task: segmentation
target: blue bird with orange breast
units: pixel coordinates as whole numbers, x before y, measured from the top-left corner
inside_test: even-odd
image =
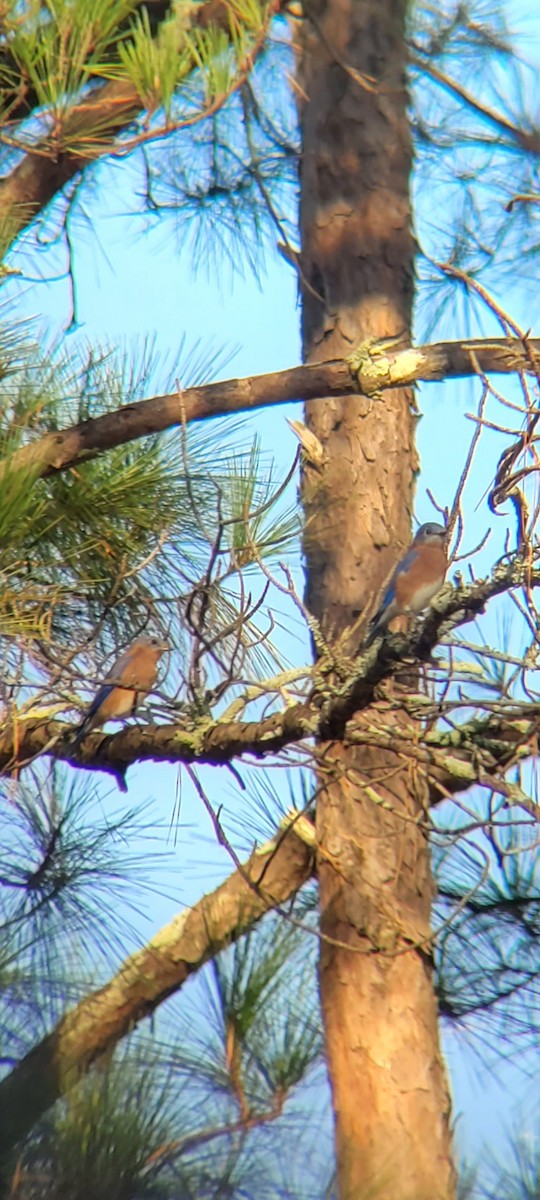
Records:
[[[369,629],[364,645],[368,648],[377,637],[383,635],[391,621],[399,615],[412,613],[417,614],[427,607],[443,585],[448,564],[447,555],[447,528],[436,523],[429,522],[420,527],[411,545],[395,569],[384,593],[380,607],[370,622]]]
[[[98,691],[83,720],[73,741],[73,747],[78,747],[91,730],[110,720],[116,720],[131,715],[135,710],[139,702],[148,695],[156,683],[158,664],[163,653],[169,648],[166,643],[155,637],[136,639],[116,660]]]

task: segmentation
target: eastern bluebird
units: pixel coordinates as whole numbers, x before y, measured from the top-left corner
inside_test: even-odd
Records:
[[[444,526],[434,523],[426,523],[420,527],[410,547],[395,569],[384,593],[380,607],[370,622],[368,633],[363,645],[367,647],[386,630],[390,621],[396,616],[407,613],[420,613],[430,602],[442,587],[448,563],[446,549],[447,530]]]
[[[140,700],[151,691],[156,681],[158,662],[162,655],[168,648],[166,643],[155,637],[138,639],[116,659],[103,684],[98,691],[74,739],[73,746],[78,746],[91,730],[109,720],[115,720],[133,714]]]

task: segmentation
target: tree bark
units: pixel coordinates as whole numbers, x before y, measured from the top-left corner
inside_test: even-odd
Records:
[[[327,939],[321,950],[320,987],[335,1118],[339,1200],[378,1196],[401,1200],[448,1200],[456,1194],[450,1150],[448,1090],[439,1048],[429,940],[432,889],[428,848],[418,820],[428,798],[398,754],[361,747],[356,751],[328,744],[317,809],[321,927]],[[367,338],[399,335],[410,324],[414,245],[411,233],[408,188],[411,155],[406,110],[404,22],[405,4],[397,0],[311,0],[302,35],[303,150],[301,180],[304,351],[307,359],[342,358]],[[356,395],[311,404],[305,419],[324,449],[322,468],[305,468],[303,490],[306,515],[307,602],[329,635],[343,634],[376,593],[410,537],[414,477],[418,467],[414,444],[415,414],[409,390],[389,390],[382,407]]]
[[[13,238],[30,224],[68,182],[90,163],[101,157],[112,144],[113,138],[135,118],[141,110],[141,101],[135,88],[129,81],[113,81],[102,85],[87,97],[67,111],[62,127],[62,145],[55,149],[46,142],[38,147],[36,151],[28,152],[6,177],[0,181],[0,206],[5,218],[10,220]]]
[[[257,721],[224,714],[210,721],[206,714],[198,721],[180,717],[163,725],[129,725],[118,733],[91,732],[75,752],[72,740],[74,725],[53,719],[63,705],[53,706],[55,713],[17,712],[6,715],[0,724],[0,775],[20,770],[41,755],[48,755],[79,768],[103,771],[122,779],[129,765],[141,761],[220,765],[248,755],[261,760],[299,742],[339,740],[349,744],[374,746],[374,729],[378,746],[395,748],[397,731],[408,754],[412,754],[411,731],[414,727],[414,757],[443,773],[445,787],[452,792],[463,789],[487,775],[499,778],[515,756],[520,742],[525,750],[540,726],[540,707],[529,700],[508,710],[503,700],[499,713],[492,703],[488,716],[460,724],[461,743],[454,728],[448,742],[444,735],[420,729],[409,716],[399,730],[385,729],[383,715],[387,698],[378,706],[376,686],[403,671],[403,662],[429,659],[440,637],[484,610],[488,600],[515,587],[526,586],[528,591],[540,587],[540,570],[531,568],[528,555],[517,554],[508,563],[499,563],[489,578],[458,586],[446,585],[424,618],[419,630],[373,646],[348,662],[341,657],[339,679],[329,678],[336,664],[332,656],[321,670],[321,661],[300,674],[313,679],[313,691],[302,701],[286,705]],[[257,685],[257,695],[276,696],[277,677]],[[432,759],[433,746],[449,751],[448,764]],[[467,771],[462,771],[473,743],[476,747]],[[355,718],[364,712],[367,720],[360,726]],[[286,671],[281,678],[283,687],[288,683]]]
[[[370,402],[387,403],[383,393],[401,384],[472,376],[478,373],[508,374],[518,372],[537,375],[540,346],[540,339],[501,338],[486,340],[466,340],[411,347],[385,345],[384,340],[365,343],[349,360],[319,361],[277,372],[194,387],[181,392],[142,399],[63,429],[48,433],[18,450],[9,458],[9,470],[27,470],[37,478],[68,469],[117,446],[185,424],[211,419],[223,415],[303,400],[307,403],[332,396],[337,399],[350,397],[351,388]],[[0,460],[0,478],[5,468],[6,460]]]
[[[130,125],[144,108],[144,102],[133,83],[127,79],[114,79],[96,86],[94,90],[76,103],[68,105],[53,137],[45,136],[34,150],[27,152],[4,179],[0,179],[0,209],[5,220],[9,220],[11,237],[15,239],[51,201],[63,187],[88,165],[114,150],[114,141],[118,134]],[[19,71],[18,62],[11,56],[9,45],[0,49],[0,66],[8,76],[12,73],[16,81],[9,106],[9,126],[13,131],[13,141],[17,144],[17,125],[39,106],[39,97],[24,77],[17,78]],[[190,13],[191,26],[204,29],[216,24],[229,33],[231,26],[230,12],[226,0],[206,0]],[[150,5],[150,27],[155,32],[171,6],[166,0],[146,0],[145,8]],[[281,0],[276,0],[266,13],[267,21],[281,9]],[[121,21],[117,33],[119,42],[132,24]],[[227,97],[225,93],[212,107],[221,107]],[[89,63],[89,80],[96,83]],[[265,38],[260,36],[258,50],[264,45]]]

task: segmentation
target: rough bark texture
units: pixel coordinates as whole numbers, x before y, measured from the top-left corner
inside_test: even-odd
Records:
[[[343,358],[367,338],[399,334],[408,327],[413,283],[413,250],[408,199],[410,148],[405,107],[401,4],[368,0],[352,5],[345,0],[330,0],[311,6],[317,26],[306,20],[305,79],[301,82],[309,98],[303,113],[303,150],[301,182],[302,263],[311,290],[304,290],[303,346],[308,360]],[[339,632],[383,580],[410,534],[415,461],[410,392],[397,390],[386,396],[384,414],[368,400],[353,395],[312,404],[306,421],[329,452],[323,481],[306,479],[305,500],[308,522],[305,545],[309,560],[308,605],[329,627]],[[364,86],[348,75],[327,49],[325,41],[340,59],[378,82]]]
[[[339,1200],[384,1196],[397,1200],[449,1200],[456,1193],[450,1151],[448,1090],[438,1044],[436,1007],[425,940],[429,935],[431,888],[428,850],[415,820],[427,798],[397,754],[364,748],[355,751],[329,745],[325,765],[331,781],[318,799],[319,873],[323,933],[351,948],[322,945],[320,986],[335,1114]],[[397,335],[409,326],[413,276],[413,252],[408,195],[410,152],[405,89],[404,4],[397,0],[317,0],[309,4],[304,25],[301,85],[307,99],[303,108],[302,211],[302,261],[304,273],[304,348],[307,359],[341,358],[366,338]],[[415,470],[414,421],[410,391],[388,391],[383,407],[356,396],[311,404],[306,420],[327,453],[322,471],[305,471],[307,602],[329,633],[341,633],[366,606],[409,540]]]

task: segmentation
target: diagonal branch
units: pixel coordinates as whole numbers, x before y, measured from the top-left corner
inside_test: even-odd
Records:
[[[128,79],[115,79],[96,86],[92,92],[66,109],[60,128],[53,137],[47,137],[27,151],[22,159],[0,183],[0,211],[9,218],[13,238],[29,225],[63,187],[91,162],[113,153],[127,154],[143,142],[167,136],[176,131],[213,116],[243,84],[264,47],[270,22],[282,5],[282,0],[269,0],[263,23],[252,48],[239,65],[236,77],[228,89],[212,99],[197,112],[176,123],[166,121],[157,129],[150,128],[126,144],[115,144],[116,136],[132,123],[144,109],[144,102],[134,84]],[[213,22],[228,30],[230,23],[227,6],[222,0],[206,0],[190,13],[191,26],[204,28]],[[25,144],[3,134],[6,143],[22,150]]]
[[[153,1013],[162,1002],[178,991],[187,980],[218,952],[250,930],[265,914],[293,897],[312,874],[312,852],[291,829],[284,829],[270,842],[254,852],[240,871],[236,871],[220,886],[159,931],[146,946],[128,958],[110,981],[84,999],[60,1021],[55,1030],[30,1052],[0,1085],[0,1160],[4,1160],[19,1140],[25,1137],[42,1114],[61,1096],[66,1093],[103,1053],[110,1050],[143,1019]]]
[[[6,1156],[46,1109],[68,1090],[95,1061],[176,990],[215,953],[252,927],[266,912],[284,903],[309,879],[312,869],[311,851],[289,827],[257,852],[219,888],[165,927],[147,946],[130,957],[111,981],[82,1001],[0,1084],[0,1157]],[[99,756],[110,764],[123,765],[130,742],[148,745],[148,757],[156,757],[156,743],[169,741],[169,756],[186,761],[186,752],[200,761],[222,762],[243,749],[261,755],[294,738],[295,732],[330,737],[337,731],[353,743],[367,734],[347,718],[359,708],[367,706],[373,683],[411,654],[426,658],[442,631],[467,618],[463,610],[475,610],[490,597],[529,578],[530,586],[540,586],[540,571],[531,572],[528,563],[519,558],[496,568],[491,578],[464,588],[446,588],[434,603],[420,631],[408,637],[398,635],[354,660],[355,672],[335,689],[329,684],[318,693],[323,706],[296,705],[259,723],[206,722],[188,732],[176,728],[130,729],[110,739],[94,734],[89,752],[100,740]],[[453,793],[478,782],[487,783],[514,760],[534,752],[540,719],[538,705],[516,706],[514,712],[475,719],[449,734],[436,730],[426,734],[423,746],[413,742],[433,784],[433,802],[441,798],[437,786]],[[510,802],[522,803],[520,796],[509,793]],[[388,736],[383,727],[377,736]]]
[[[408,635],[396,634],[347,661],[345,678],[341,662],[341,681],[332,682],[335,666],[330,651],[310,669],[315,688],[309,701],[292,704],[259,721],[237,721],[220,718],[143,727],[132,726],[110,736],[99,733],[89,734],[75,756],[70,735],[74,727],[55,721],[41,722],[36,718],[27,722],[6,723],[0,733],[0,774],[19,769],[42,753],[87,769],[103,771],[121,779],[129,766],[137,761],[152,761],[222,765],[244,755],[262,759],[305,740],[329,741],[347,738],[347,725],[358,712],[366,710],[373,702],[375,685],[399,670],[404,661],[429,659],[437,643],[455,628],[476,616],[494,596],[525,584],[531,589],[540,586],[540,569],[533,570],[527,558],[516,555],[513,559],[496,567],[489,578],[459,588],[447,584],[433,603],[420,627]]]
[[[430,807],[436,807],[441,801],[479,785],[500,793],[509,805],[518,805],[538,820],[540,813],[539,805],[525,793],[519,784],[505,779],[508,768],[538,754],[538,738],[540,730],[540,705],[529,704],[522,706],[516,704],[511,711],[501,715],[496,712],[452,728],[451,734],[438,729],[429,731],[418,740],[418,723],[408,726],[400,723],[398,733],[393,729],[389,732],[376,717],[371,725],[350,724],[345,737],[349,745],[367,745],[396,753],[422,771],[428,783]]]
[[[4,215],[9,213],[14,235],[29,225],[36,215],[46,206],[62,187],[90,162],[102,156],[105,151],[104,137],[110,150],[110,139],[133,120],[141,110],[142,102],[133,84],[128,81],[118,80],[104,84],[71,108],[64,118],[62,126],[62,138],[65,145],[80,142],[83,132],[88,129],[88,140],[79,149],[65,150],[58,153],[39,145],[27,152],[10,173],[0,181],[0,209]]]
[[[119,445],[187,423],[299,400],[306,402],[330,396],[344,396],[353,392],[378,400],[385,389],[405,386],[415,382],[472,376],[480,371],[484,374],[524,372],[532,374],[535,355],[540,356],[540,339],[500,338],[439,343],[413,348],[375,340],[361,346],[349,359],[316,363],[278,372],[191,388],[179,393],[154,397],[125,405],[119,409],[63,430],[48,433],[15,453],[9,460],[9,470],[29,470],[37,477],[68,469]]]
[[[502,114],[476,98],[461,83],[444,72],[423,53],[418,53],[419,47],[415,47],[415,52],[410,53],[410,60],[411,64],[427,75],[448,92],[464,102],[465,106],[500,132],[507,135],[511,143],[515,143],[518,147],[527,153],[536,155],[540,154],[540,133],[534,129],[530,131],[517,126]]]

